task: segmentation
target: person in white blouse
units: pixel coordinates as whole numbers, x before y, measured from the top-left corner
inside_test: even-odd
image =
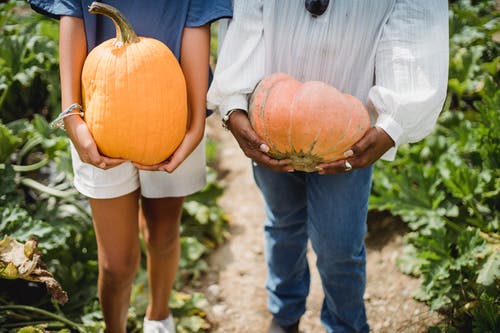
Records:
[[[273,318],[268,332],[298,332],[299,321],[304,312],[309,288],[309,270],[306,254],[309,239],[317,256],[316,265],[320,273],[325,296],[321,313],[321,320],[327,332],[369,332],[363,297],[365,286],[365,247],[366,221],[373,163],[380,159],[393,160],[400,145],[421,140],[433,130],[446,96],[448,68],[448,3],[444,0],[329,0],[233,0],[234,15],[225,28],[221,23],[218,60],[208,95],[208,106],[218,110],[224,123],[234,136],[244,153],[252,160],[255,180],[265,199],[266,217],[265,226],[268,306]],[[264,76],[276,72],[286,73],[301,81],[319,80],[334,86],[342,92],[353,95],[365,104],[372,115],[372,126],[365,135],[345,153],[345,159],[319,165],[317,173],[294,172],[289,160],[275,160],[265,153],[270,150],[252,128],[247,116],[249,95]]]

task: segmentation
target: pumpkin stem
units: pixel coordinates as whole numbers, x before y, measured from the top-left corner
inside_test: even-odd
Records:
[[[122,45],[127,44],[139,42],[139,39],[136,34],[132,27],[128,21],[122,13],[117,9],[112,6],[102,3],[93,1],[89,8],[89,12],[93,14],[99,14],[107,16],[112,20],[115,26],[116,30],[116,40],[115,45],[120,48]]]

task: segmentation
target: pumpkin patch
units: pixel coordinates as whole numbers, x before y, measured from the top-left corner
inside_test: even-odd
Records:
[[[288,75],[280,73],[275,73],[264,78],[256,87],[250,99],[249,114],[250,121],[255,131],[266,143],[270,148],[269,154],[276,159],[290,159],[295,170],[313,172],[318,164],[344,158],[343,153],[361,138],[370,127],[370,118],[366,109],[360,101],[351,95],[342,93],[332,86],[319,81],[310,81],[302,83]]]
[[[167,159],[176,149],[185,135],[188,115],[186,85],[183,73],[176,58],[169,48],[159,40],[145,37],[138,37],[124,16],[116,9],[108,5],[95,2],[89,8],[90,13],[106,15],[112,19],[116,27],[116,38],[105,41],[93,49],[86,58],[82,73],[82,96],[86,122],[101,153],[107,156],[126,159],[146,165],[157,164]]]

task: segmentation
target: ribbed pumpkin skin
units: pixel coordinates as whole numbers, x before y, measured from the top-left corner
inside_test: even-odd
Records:
[[[115,46],[116,39],[106,41],[94,48],[87,57],[82,71],[82,92],[85,120],[94,138],[101,153],[107,156],[126,159],[147,165],[160,163],[170,156],[178,146],[185,135],[188,114],[187,107],[187,97],[185,80],[179,64],[172,52],[161,42],[151,38],[140,37],[138,42]]]
[[[343,153],[347,150],[363,136],[370,127],[370,120],[368,112],[362,103],[353,96],[339,92],[336,88],[319,81],[310,81],[302,83],[285,74],[275,73],[264,78],[257,86],[250,100],[249,113],[250,121],[255,131],[270,147],[270,155],[278,159],[289,158],[295,170],[310,172],[315,171],[315,167],[320,163],[333,161],[344,158]]]

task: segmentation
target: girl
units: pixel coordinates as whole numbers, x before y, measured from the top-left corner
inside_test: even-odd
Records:
[[[139,230],[143,235],[146,245],[150,295],[150,300],[144,321],[144,332],[175,333],[174,323],[168,307],[168,301],[177,270],[180,250],[179,241],[179,226],[184,196],[200,190],[205,185],[205,170],[204,133],[206,109],[206,93],[209,82],[209,55],[210,23],[216,19],[232,16],[230,0],[197,0],[183,1],[169,0],[159,1],[112,0],[105,2],[118,9],[128,19],[138,36],[152,37],[165,43],[177,57],[185,75],[188,94],[189,120],[186,134],[180,146],[167,161],[153,166],[141,166],[130,162],[101,155],[83,119],[76,115],[64,118],[64,124],[72,144],[72,152],[75,188],[89,198],[97,241],[99,266],[98,291],[107,333],[125,333],[131,286],[140,261]],[[52,17],[60,18],[60,41],[59,48],[62,107],[63,111],[74,103],[81,104],[81,72],[86,55],[98,44],[115,36],[115,27],[109,18],[88,13],[87,9],[92,1],[79,0],[56,1],[30,0],[32,7],[37,11]]]

